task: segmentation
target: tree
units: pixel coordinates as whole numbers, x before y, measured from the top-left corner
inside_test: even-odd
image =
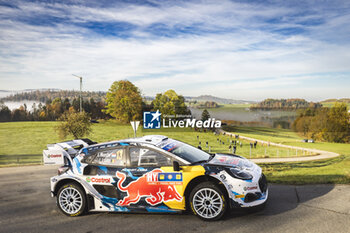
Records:
[[[179,95],[173,90],[169,90],[162,94],[160,93],[156,95],[156,97],[152,102],[153,106],[153,110],[159,110],[162,114],[169,115],[183,115],[190,114],[190,113],[185,104],[185,100],[183,96]]]
[[[15,108],[12,112],[12,121],[25,121],[26,119],[26,115],[27,115],[24,107],[21,104],[20,108],[16,109]]]
[[[63,107],[64,111],[67,111],[70,107],[71,106],[70,102],[68,98],[65,98],[63,102]]]
[[[5,105],[1,105],[0,108],[0,122],[6,122],[11,121],[11,110]]]
[[[106,100],[107,104],[106,109],[103,111],[120,121],[127,123],[133,120],[140,120],[142,115],[142,98],[139,90],[134,84],[127,80],[122,80],[118,81],[115,81],[111,86],[106,96]]]
[[[201,116],[201,120],[204,121],[208,120],[210,117],[210,115],[208,111],[206,110],[208,109],[204,109]]]
[[[324,135],[325,140],[333,142],[346,142],[348,141],[350,136],[349,133],[349,117],[347,105],[344,103],[339,103],[337,102],[328,112],[326,125],[327,131]]]
[[[306,109],[299,113],[299,115],[293,124],[293,129],[298,132],[303,134],[303,135],[314,139],[323,140],[331,142],[350,142],[350,128],[348,109],[346,103],[336,103],[332,108]]]
[[[77,139],[90,134],[92,130],[91,127],[90,117],[87,113],[83,112],[76,112],[71,106],[70,110],[65,112],[59,119],[61,121],[57,127],[56,126],[56,131],[58,131],[59,137],[62,139],[66,138],[68,135],[72,135],[75,139]]]

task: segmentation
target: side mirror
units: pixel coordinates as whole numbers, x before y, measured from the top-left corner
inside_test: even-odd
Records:
[[[181,169],[179,163],[180,162],[174,161],[173,162],[173,170],[176,171],[180,171]]]

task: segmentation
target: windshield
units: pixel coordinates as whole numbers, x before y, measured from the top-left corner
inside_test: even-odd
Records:
[[[206,153],[206,152],[187,144],[179,141],[173,140],[171,140],[170,143],[166,144],[163,148],[164,149],[191,163],[193,163],[201,161],[208,161],[210,157],[210,154]]]

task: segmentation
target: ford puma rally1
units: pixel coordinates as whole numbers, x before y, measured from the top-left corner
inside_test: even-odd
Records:
[[[74,155],[63,152],[64,164],[58,171],[58,175],[51,178],[51,195],[56,198],[58,207],[64,214],[71,216],[78,216],[87,211],[134,212],[180,212],[187,209],[203,220],[218,220],[230,209],[234,208],[260,206],[264,204],[268,197],[267,181],[259,166],[240,156],[229,154],[211,154],[182,142],[158,135],[151,135],[143,137],[90,145],[83,147]]]

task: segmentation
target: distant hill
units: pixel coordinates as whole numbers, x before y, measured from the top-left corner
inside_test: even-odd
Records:
[[[292,110],[308,108],[319,108],[323,105],[319,103],[309,102],[304,99],[299,99],[295,98],[297,99],[266,99],[263,101],[253,105],[249,108],[252,110]]]
[[[320,102],[322,103],[337,102],[339,102],[350,103],[350,98],[343,98],[339,99],[328,99]]]
[[[219,104],[249,104],[256,103],[255,101],[237,100],[223,98],[217,97],[210,95],[201,95],[197,97],[195,97],[185,96],[185,100],[189,102],[192,101],[203,102],[207,102],[207,101],[211,102],[215,102]]]
[[[59,97],[63,99],[66,98],[70,99],[79,98],[79,91],[68,90],[54,89],[45,88],[41,89],[27,89],[14,91],[8,90],[0,90],[0,100],[5,101],[14,101],[31,100],[36,101],[45,102],[49,99],[53,100],[55,98]],[[186,102],[195,101],[204,103],[207,102],[214,102],[218,104],[252,104],[256,103],[255,101],[237,100],[223,98],[217,97],[210,95],[201,95],[197,97],[184,96]],[[106,92],[100,91],[83,91],[82,94],[83,98],[93,98],[97,101],[105,99]],[[143,96],[144,99],[148,101],[153,101],[155,97],[149,96]]]
[[[201,95],[197,97],[185,96],[184,97],[186,102],[191,102],[195,101],[203,103],[208,102],[215,102],[218,104],[249,104],[256,103],[256,101],[237,100],[229,99],[222,98],[209,95]],[[153,101],[155,97],[149,96],[143,96],[144,99],[148,101]]]
[[[20,93],[30,92],[37,91],[49,91],[47,90],[54,91],[60,91],[60,89],[54,88],[43,88],[39,89],[31,89],[15,90],[0,90],[0,99],[2,100],[6,97]]]
[[[25,89],[27,90],[17,91],[0,91],[1,92],[7,94],[6,96],[1,98],[0,101],[21,101],[25,100],[38,101],[45,103],[48,100],[52,100],[56,98],[63,98],[61,99],[69,98],[67,99],[72,100],[75,98],[79,98],[80,91],[69,90],[49,89],[39,89],[35,90],[31,89]],[[98,91],[100,92],[92,91],[84,91],[82,92],[82,96],[85,100],[86,99],[94,98],[95,101],[99,101],[104,100],[105,96],[106,96],[106,92],[104,92]]]

